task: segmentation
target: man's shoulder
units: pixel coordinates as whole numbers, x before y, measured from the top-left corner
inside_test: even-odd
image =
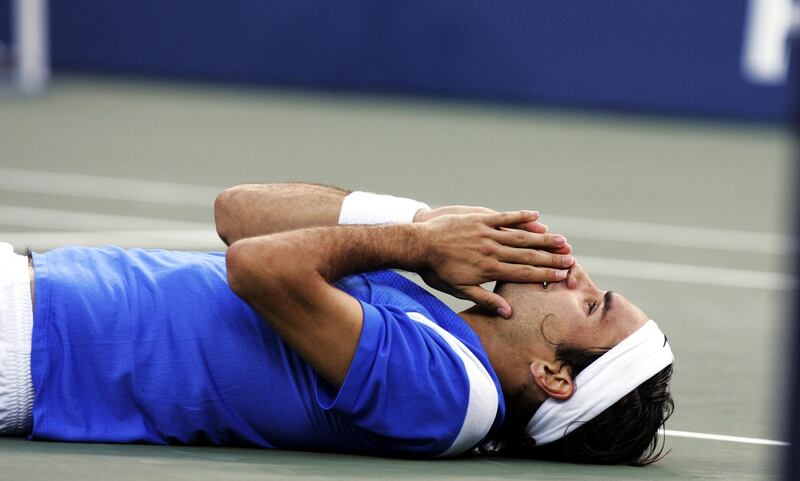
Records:
[[[418,313],[453,335],[484,359],[486,354],[477,335],[458,313],[425,289],[406,277],[391,270],[383,270],[371,272],[361,273],[343,278],[336,283],[338,287],[364,303],[392,309],[399,316],[405,316],[405,313]]]
[[[350,275],[339,280],[334,284],[344,291],[363,302],[376,305],[394,306],[404,311],[411,310],[425,303],[430,303],[431,294],[407,278],[391,270],[381,270]]]

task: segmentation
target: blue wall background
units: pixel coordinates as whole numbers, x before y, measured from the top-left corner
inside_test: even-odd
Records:
[[[747,4],[747,0],[638,0],[547,2],[531,0],[509,0],[504,2],[429,0],[386,1],[246,0],[223,2],[208,0],[140,0],[136,1],[74,0],[51,3],[51,37],[54,68],[92,71],[364,91],[406,92],[527,103],[539,103],[776,121],[789,119],[789,98],[787,86],[756,86],[743,79],[739,66]]]
[[[0,42],[3,42],[7,47],[10,40],[10,0],[0,0]]]

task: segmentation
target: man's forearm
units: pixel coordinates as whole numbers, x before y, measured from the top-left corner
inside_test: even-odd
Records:
[[[424,238],[420,233],[424,228],[418,225],[350,226],[302,229],[278,234],[244,239],[232,244],[226,254],[230,288],[259,313],[284,340],[324,378],[337,387],[342,384],[356,350],[363,320],[362,306],[352,297],[330,285],[332,281],[352,273],[390,267],[417,269],[425,264]]]
[[[314,276],[331,283],[349,274],[388,268],[398,268],[411,271],[423,270],[429,253],[424,232],[425,228],[419,224],[410,225],[356,226],[337,226],[300,229],[271,235],[240,240],[231,246],[228,253],[228,261],[233,271],[228,273],[235,291],[246,296],[250,286],[256,292],[263,294],[262,288],[268,288],[272,291],[301,289]]]
[[[309,227],[336,225],[343,200],[351,192],[340,188],[319,184],[297,183],[275,183],[273,184],[244,184],[227,189],[218,196],[215,202],[215,219],[218,233],[225,243],[229,245],[240,239]]]
[[[411,223],[419,211],[430,211],[426,204],[411,199],[363,192],[352,192],[335,187],[318,184],[292,183],[275,184],[249,184],[233,187],[221,193],[215,201],[215,219],[218,233],[223,241],[229,245],[242,238],[275,233],[304,228],[348,224],[366,225]]]

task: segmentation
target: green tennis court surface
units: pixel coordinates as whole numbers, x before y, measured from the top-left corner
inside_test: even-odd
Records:
[[[436,205],[451,203],[480,204],[499,209],[536,208],[553,230],[568,235],[577,255],[601,288],[619,291],[639,305],[665,329],[676,356],[673,390],[677,411],[667,426],[667,458],[647,468],[581,466],[479,457],[441,461],[413,461],[326,454],[223,448],[47,443],[0,438],[0,479],[286,479],[406,479],[410,477],[450,479],[776,479],[785,447],[752,443],[784,440],[785,353],[790,331],[785,313],[791,284],[788,232],[791,167],[789,134],[777,127],[560,112],[397,99],[331,97],[327,95],[221,89],[63,77],[43,98],[0,100],[0,238],[22,248],[45,249],[72,242],[194,249],[221,249],[214,236],[211,207],[216,188],[243,182],[305,180],[415,197]],[[715,440],[713,435],[738,437],[732,441]],[[700,439],[677,436],[682,432],[696,433]],[[447,299],[457,309],[465,304]]]
[[[82,479],[140,480],[144,479],[179,480],[213,479],[218,480],[272,480],[294,478],[313,480],[344,479],[382,479],[403,480],[412,478],[452,480],[463,479],[484,480],[535,479],[560,480],[635,479],[662,480],[693,479],[766,479],[779,475],[779,465],[768,461],[775,453],[764,447],[746,449],[717,446],[710,450],[703,441],[672,442],[672,453],[658,464],[645,468],[606,466],[586,466],[534,461],[489,459],[475,455],[467,459],[432,461],[385,459],[333,454],[207,447],[171,447],[136,445],[97,445],[31,442],[7,439],[0,441],[3,471],[1,479]]]

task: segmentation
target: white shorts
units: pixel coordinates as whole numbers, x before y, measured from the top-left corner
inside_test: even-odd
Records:
[[[27,256],[15,254],[13,248],[9,243],[0,242],[0,435],[26,435],[32,430],[33,389],[30,368],[33,319],[33,310],[31,302],[30,281]]]

